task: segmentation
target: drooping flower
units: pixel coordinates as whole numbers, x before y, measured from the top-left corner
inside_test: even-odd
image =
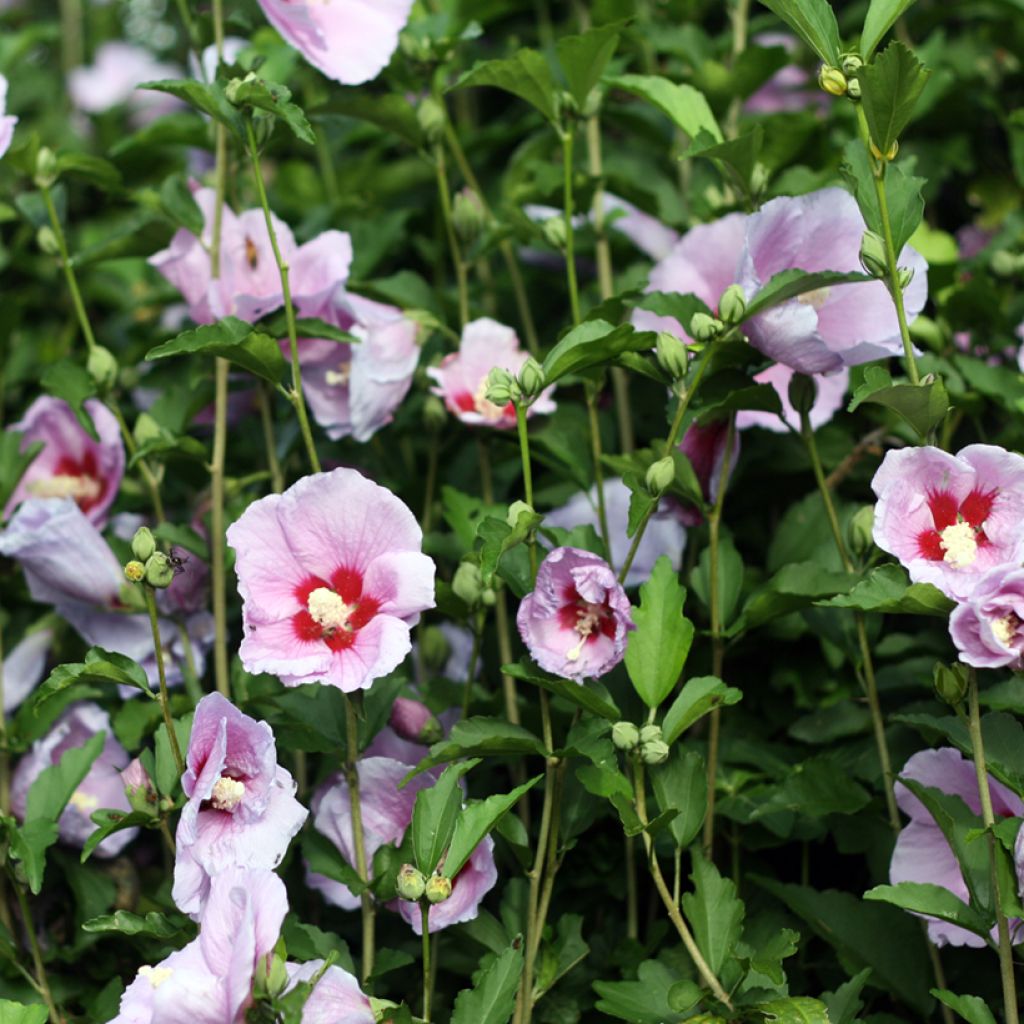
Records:
[[[977,668],[995,668],[1009,666],[1016,670],[1024,668],[1024,570],[1014,565],[995,568],[981,577],[967,600],[957,606],[951,614],[949,624],[950,634],[959,652],[959,660]]]
[[[410,631],[422,611],[434,606],[434,562],[421,553],[422,532],[409,508],[391,492],[348,468],[303,478],[281,495],[270,495],[254,502],[228,531],[228,542],[237,552],[236,570],[243,602],[244,637],[239,653],[247,671],[274,673],[287,685],[319,681],[349,692],[366,687],[401,664],[411,648]]]
[[[327,77],[347,85],[359,85],[376,77],[389,61],[398,43],[399,34],[407,22],[412,6],[412,0],[272,0],[259,0],[266,17],[282,36]]]
[[[274,950],[288,906],[284,883],[270,870],[230,868],[213,878],[198,937],[155,966],[144,965],[121,997],[119,1014],[111,1024],[242,1024],[252,999],[253,982],[266,956]]]
[[[363,993],[356,978],[337,965],[331,965],[318,979],[303,1008],[301,1020],[303,1024],[374,1024],[375,1018],[369,1000]],[[289,963],[285,965],[289,981],[289,990],[299,983],[312,980],[323,968],[324,960],[313,960],[302,964]]]
[[[43,770],[58,763],[67,751],[82,747],[98,733],[105,733],[106,737],[99,755],[71,796],[58,821],[60,839],[69,845],[81,847],[97,827],[90,818],[93,812],[104,808],[128,813],[130,808],[119,772],[129,763],[128,754],[113,735],[109,715],[97,703],[81,702],[67,708],[44,737],[36,741],[16,765],[11,782],[11,809],[19,819],[24,819],[30,787]],[[107,858],[115,856],[138,835],[138,829],[131,828],[112,833],[97,846],[95,855]]]
[[[743,326],[753,346],[774,360],[802,373],[823,373],[902,353],[902,343],[894,305],[885,283],[879,280],[823,288],[797,296],[748,320]],[[739,279],[749,300],[776,274],[794,267],[806,271],[860,271],[858,255],[865,224],[854,198],[842,189],[830,188],[795,197],[784,196],[769,201],[748,220]],[[899,257],[899,265],[913,270],[913,279],[903,294],[908,321],[915,319],[927,299],[927,264],[917,251],[906,245]]]
[[[624,582],[627,587],[637,586],[646,580],[659,557],[667,554],[674,569],[680,568],[686,543],[686,530],[683,524],[681,506],[669,499],[662,499],[648,525]],[[611,478],[604,481],[605,510],[609,533],[610,554],[614,565],[621,565],[627,556],[632,540],[627,534],[628,514],[631,492],[621,479]],[[596,486],[588,492],[581,492],[573,496],[566,504],[546,515],[544,525],[570,530],[577,526],[590,525],[599,531]]]
[[[734,430],[730,447],[728,420],[718,420],[703,426],[695,422],[688,427],[678,447],[690,462],[706,503],[711,504],[717,499],[725,464],[727,447],[731,466],[735,466],[739,452],[739,440]],[[702,520],[700,512],[691,505],[683,505],[680,514],[681,521],[688,526],[698,525]]]
[[[493,368],[501,368],[517,375],[529,357],[520,347],[518,338],[513,329],[488,318],[481,318],[467,324],[463,330],[459,350],[446,356],[439,366],[428,368],[427,375],[437,383],[432,392],[444,400],[449,411],[466,424],[504,429],[513,429],[517,423],[513,403],[500,407],[487,400],[487,378]],[[549,414],[556,408],[551,396],[554,389],[550,387],[544,390],[529,408],[526,415]]]
[[[538,570],[535,589],[522,600],[517,617],[519,632],[531,655],[540,667],[557,675],[581,682],[585,677],[599,677],[612,669],[624,656],[628,632],[634,628],[629,600],[607,563],[592,553],[572,547],[559,547],[549,553]]]
[[[923,804],[901,782],[896,782],[894,790],[899,807],[911,818],[899,834],[890,865],[890,882],[896,884],[905,881],[938,885],[950,891],[965,903],[969,902],[969,894],[958,862],[942,831]],[[907,761],[900,775],[921,784],[961,798],[974,814],[980,814],[980,802],[974,765],[955,749],[942,748],[918,752]],[[937,945],[964,945],[979,948],[985,944],[983,938],[956,925],[926,917],[929,937]],[[996,818],[1024,816],[1024,801],[989,775],[989,785]],[[1011,932],[1019,922],[1011,921]]]
[[[211,879],[230,868],[273,869],[281,862],[290,842],[302,826],[309,812],[294,797],[296,786],[289,772],[277,763],[276,744],[269,724],[247,717],[218,692],[206,695],[197,705],[186,760],[188,765],[181,784],[188,801],[183,808],[177,831],[177,849],[172,896],[181,911],[198,916],[210,892]]]
[[[18,117],[6,114],[8,83],[5,76],[0,75],[0,158],[7,152],[12,140],[15,127],[18,121]]]
[[[996,446],[977,444],[966,447],[954,456],[931,446],[888,451],[871,484],[878,499],[874,521],[874,542],[882,549],[896,556],[908,571],[913,581],[931,583],[955,600],[967,600],[985,572],[998,566],[1018,565],[1024,557],[1024,531],[1019,527],[1024,516],[1024,458]]]
[[[43,678],[48,654],[53,640],[53,629],[43,628],[27,635],[7,654],[3,661],[3,713],[11,714],[35,688]]]
[[[29,497],[69,497],[74,499],[90,521],[101,527],[105,524],[108,509],[116,497],[124,474],[125,454],[118,423],[107,407],[96,399],[88,399],[84,405],[95,426],[99,440],[94,440],[81,425],[67,402],[48,396],[41,396],[34,401],[21,420],[8,428],[22,433],[21,450],[41,441],[43,448],[29,466],[7,503],[4,516],[8,518],[15,508]]]
[[[753,376],[756,383],[770,384],[778,394],[782,407],[781,417],[771,412],[752,410],[741,410],[736,417],[737,429],[745,429],[752,426],[760,427],[778,433],[784,433],[791,427],[796,430],[800,429],[800,417],[789,401],[789,385],[796,371],[779,362]],[[849,383],[849,370],[845,366],[836,371],[812,376],[816,386],[814,403],[809,413],[810,425],[814,431],[829,422],[844,405]]]

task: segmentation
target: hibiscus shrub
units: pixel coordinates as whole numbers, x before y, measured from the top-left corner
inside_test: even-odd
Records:
[[[8,415],[0,439],[0,1021],[144,1024],[550,1024],[1019,1022],[1017,960],[1024,938],[1024,527],[1024,93],[1020,2],[596,0],[0,0],[0,407]]]

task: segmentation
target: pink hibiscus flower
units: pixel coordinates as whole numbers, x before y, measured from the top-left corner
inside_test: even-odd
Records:
[[[800,417],[789,401],[788,390],[795,371],[781,363],[777,363],[753,376],[754,382],[770,384],[778,394],[782,407],[781,416],[771,412],[752,410],[742,410],[737,413],[736,424],[738,429],[745,429],[752,426],[760,427],[778,433],[787,433],[790,427],[800,430]],[[844,405],[849,383],[849,369],[844,367],[836,371],[826,374],[814,374],[813,379],[816,386],[815,399],[809,414],[811,427],[815,430],[829,422]]]
[[[968,599],[952,611],[949,623],[950,634],[959,651],[959,661],[980,668],[995,668],[1009,666],[1018,671],[1024,666],[1024,570],[1014,565],[995,568],[981,578]]]
[[[15,127],[18,121],[16,116],[6,115],[6,103],[8,87],[6,76],[0,75],[0,158],[5,154],[11,143]]]

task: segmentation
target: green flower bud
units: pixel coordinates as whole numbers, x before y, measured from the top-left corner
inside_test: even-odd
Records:
[[[60,247],[57,237],[52,228],[48,225],[44,225],[37,230],[36,237],[36,242],[42,252],[49,256],[56,257],[60,255]]]
[[[284,958],[276,952],[272,958],[270,969],[267,975],[267,994],[273,997],[281,995],[288,986],[289,980]]]
[[[427,883],[424,874],[411,864],[403,864],[397,875],[396,888],[400,898],[410,902],[418,902],[424,895]]]
[[[898,268],[898,281],[901,290],[905,290],[909,286],[913,279],[914,275],[914,269],[909,267],[902,268]]]
[[[99,389],[104,392],[116,385],[119,369],[117,359],[108,349],[102,346],[96,345],[90,351],[87,358],[87,370]]]
[[[669,746],[662,740],[659,739],[644,743],[640,746],[640,757],[644,764],[652,766],[662,764],[668,759],[670,752]]]
[[[837,97],[845,95],[847,91],[847,79],[841,70],[824,64],[818,72],[818,85],[829,94]]]
[[[620,721],[613,724],[611,736],[613,743],[618,750],[629,751],[635,749],[639,742],[640,732],[636,725],[627,721]]]
[[[254,72],[250,72],[243,78],[233,78],[227,84],[224,91],[225,96],[230,103],[237,104],[239,99],[239,94],[242,86],[257,81],[257,76]]]
[[[499,367],[494,367],[490,372],[487,378],[487,385],[485,393],[486,400],[499,407],[504,407],[510,402],[518,400],[521,396],[519,385],[514,376],[506,369]]]
[[[673,460],[669,455],[653,463],[648,467],[645,478],[645,484],[650,494],[654,497],[660,497],[671,484],[675,477],[675,465]]]
[[[523,395],[528,398],[533,398],[540,394],[545,385],[545,378],[541,365],[531,355],[523,365],[518,378],[518,384]]]
[[[848,539],[851,549],[858,555],[866,554],[873,544],[873,533],[874,507],[869,504],[859,509],[850,522],[848,530]]]
[[[132,551],[136,559],[142,562],[146,562],[156,551],[157,547],[155,539],[148,527],[142,526],[136,532],[133,537],[131,544]]]
[[[479,195],[471,188],[465,187],[456,194],[453,201],[452,216],[453,226],[460,240],[468,244],[474,242],[483,232],[486,226],[487,220]]]
[[[56,154],[48,147],[44,146],[39,149],[37,156],[33,181],[41,189],[51,188],[56,182],[59,176],[58,160]]]
[[[525,501],[517,500],[510,505],[506,516],[506,524],[514,529],[518,523],[520,518],[524,513],[533,516],[536,514],[532,506]]]
[[[544,221],[541,227],[545,240],[553,247],[559,250],[565,249],[567,238],[567,231],[564,217],[560,216],[553,216]]]
[[[467,561],[462,561],[457,569],[452,580],[452,591],[471,608],[476,607],[482,598],[484,589],[481,571],[477,565]]]
[[[859,256],[861,264],[865,272],[877,278],[883,278],[888,274],[887,256],[884,241],[879,235],[871,231],[865,231],[861,243]]]
[[[677,337],[667,332],[662,331],[657,334],[656,351],[658,361],[662,368],[674,380],[682,379],[687,373],[689,362],[689,356],[685,344]]]
[[[649,724],[642,726],[639,730],[639,742],[642,744],[662,740],[663,736],[661,727],[655,724]]]
[[[814,403],[816,395],[816,385],[813,377],[805,374],[795,373],[790,382],[788,390],[788,396],[790,403],[798,414],[809,413]]]
[[[489,587],[484,589],[481,598],[481,603],[486,607],[494,607],[496,603],[496,591],[492,588]]]
[[[452,884],[451,880],[442,875],[434,874],[426,881],[425,892],[426,899],[432,904],[442,903],[450,897],[452,890]]]
[[[435,144],[440,141],[443,136],[447,119],[447,114],[443,105],[434,98],[429,96],[421,101],[417,109],[417,121],[428,143]]]
[[[145,566],[141,561],[131,560],[124,567],[124,574],[127,580],[133,584],[141,582],[145,576]]]
[[[446,663],[451,653],[451,647],[443,631],[437,626],[431,626],[421,628],[419,640],[419,649],[423,662],[424,668],[431,672],[440,670]]]
[[[430,433],[437,433],[444,427],[448,416],[443,400],[435,395],[428,395],[424,402],[422,414],[424,426]]]
[[[156,551],[145,563],[145,581],[148,585],[157,589],[165,589],[169,587],[175,576],[174,568],[165,552]]]
[[[847,84],[847,95],[853,100],[857,101],[861,99],[862,93],[862,89],[860,81],[855,78],[851,78]]]
[[[842,56],[841,61],[841,69],[843,74],[849,78],[853,76],[863,65],[864,62],[860,56],[854,53],[849,53]]]
[[[992,271],[996,276],[1007,278],[1014,276],[1017,268],[1017,260],[1013,253],[1007,250],[1001,249],[992,253],[989,264]]]
[[[711,341],[721,334],[724,328],[722,321],[705,313],[697,312],[691,317],[689,334],[699,341]]]
[[[744,318],[747,304],[743,288],[738,283],[729,286],[721,296],[718,309],[721,319],[727,324],[734,325],[740,323]]]
[[[139,447],[144,446],[147,442],[161,439],[165,433],[158,423],[149,413],[143,412],[137,418],[133,430],[133,436]]]
[[[939,700],[952,707],[957,707],[962,703],[966,695],[968,687],[968,667],[958,663],[948,666],[940,662],[936,662],[933,669],[933,683],[936,696]]]

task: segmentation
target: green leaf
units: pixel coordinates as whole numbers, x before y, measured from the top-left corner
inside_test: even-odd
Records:
[[[820,1000],[804,997],[788,997],[758,1004],[753,1009],[764,1015],[766,1024],[830,1024],[827,1008]]]
[[[937,988],[931,990],[931,994],[942,1003],[952,1009],[970,1024],[997,1024],[996,1018],[986,1002],[981,997],[970,995],[956,995],[949,991]]]
[[[882,405],[893,410],[924,439],[932,429],[942,421],[949,410],[949,402],[946,390],[940,377],[926,384],[894,384],[887,370],[879,366],[870,366],[865,370],[864,381],[856,389],[848,406],[848,411],[853,411],[864,402]]]
[[[601,1012],[636,1024],[677,1024],[687,1018],[692,1007],[700,997],[700,989],[692,981],[680,979],[663,961],[649,960],[641,963],[637,969],[637,980],[609,982],[595,980],[593,987],[600,997],[595,1007]]]
[[[956,897],[950,890],[937,885],[926,883],[902,882],[896,885],[879,885],[864,893],[864,899],[883,901],[914,913],[921,914],[957,925],[983,937],[988,937],[992,926],[976,911]]]
[[[49,1017],[47,1006],[40,1004],[26,1005],[0,998],[0,1024],[45,1024]]]
[[[750,629],[809,605],[824,598],[848,592],[858,579],[854,574],[828,569],[814,562],[794,562],[783,567],[762,587],[751,595],[744,605],[739,619],[729,631],[737,633]]]
[[[254,76],[246,78],[232,83],[230,87],[230,102],[238,106],[247,105],[273,114],[287,125],[295,136],[307,144],[314,145],[316,141],[316,136],[303,110],[291,101],[291,91],[284,85]]]
[[[895,252],[899,255],[922,221],[924,202],[921,191],[926,183],[925,179],[905,173],[899,163],[888,163],[883,180]],[[868,228],[883,237],[885,233],[870,159],[864,146],[856,139],[845,146],[842,172],[857,202]]]
[[[777,273],[753,296],[747,306],[746,315],[748,319],[784,302],[804,294],[847,284],[867,282],[873,280],[869,275],[859,272],[822,271],[810,273],[800,269],[792,268]]]
[[[665,742],[671,744],[687,729],[702,717],[717,707],[734,705],[742,699],[742,691],[728,686],[721,680],[712,676],[694,677],[687,681],[666,714],[662,726]]]
[[[840,62],[841,42],[836,17],[828,0],[762,0],[763,4],[789,25],[826,64],[838,68]]]
[[[183,174],[174,174],[165,179],[160,189],[160,204],[162,209],[174,222],[190,231],[198,237],[202,235],[204,224],[204,217]]]
[[[494,829],[503,815],[518,802],[520,798],[544,777],[539,775],[506,794],[497,794],[463,808],[458,817],[443,866],[443,875],[453,879],[467,862],[479,843]]]
[[[663,555],[657,561],[648,580],[640,587],[641,607],[633,609],[633,618],[637,628],[629,635],[625,656],[625,664],[635,690],[649,708],[657,708],[673,689],[683,670],[694,636],[694,625],[682,614],[686,594],[668,557]]]
[[[209,561],[210,557],[209,545],[202,536],[190,527],[165,522],[153,525],[152,530],[154,538],[184,549],[205,562]]]
[[[522,943],[516,943],[505,950],[476,978],[474,988],[460,992],[456,998],[451,1018],[451,1024],[507,1024],[515,1008],[515,1001],[524,962]]]
[[[109,160],[90,154],[81,152],[64,152],[57,157],[57,167],[60,174],[68,174],[84,178],[106,191],[116,189],[121,183],[121,173]]]
[[[547,62],[543,55],[532,49],[521,49],[511,58],[479,62],[457,80],[452,89],[479,86],[492,86],[513,94],[530,104],[555,126],[559,119],[554,100],[557,87]]]
[[[913,4],[916,0],[871,0],[861,35],[860,54],[864,60],[868,61],[881,40],[908,8]]]
[[[712,972],[718,974],[727,961],[740,937],[745,911],[744,902],[738,897],[735,884],[731,879],[723,878],[714,865],[695,847],[693,851],[693,871],[690,877],[694,884],[694,892],[682,895],[683,910],[693,929],[694,937]]]
[[[154,816],[145,812],[135,811],[128,813],[121,810],[111,809],[98,809],[91,814],[91,819],[98,827],[91,833],[83,845],[80,862],[85,863],[103,840],[111,834],[129,828],[151,826],[154,822]]]
[[[151,349],[146,355],[146,359],[158,359],[197,352],[225,358],[273,384],[279,383],[285,373],[286,363],[277,341],[235,317],[228,317],[214,324],[202,326],[184,331],[171,340]]]
[[[310,871],[324,876],[349,888],[355,896],[359,896],[367,889],[367,885],[360,878],[356,870],[346,862],[337,847],[325,836],[314,829],[309,829],[304,833],[301,841],[303,858]]]
[[[636,835],[643,831],[643,826],[635,809],[633,790],[629,781],[618,767],[612,745],[608,743],[607,759],[578,767],[575,774],[582,786],[591,794],[609,800],[618,813],[627,836]]]
[[[99,440],[95,427],[89,414],[84,407],[85,400],[96,395],[96,384],[85,368],[67,360],[62,360],[49,367],[43,372],[41,380],[42,389],[47,393],[63,400],[71,407],[84,430],[95,440]]]
[[[462,811],[462,801],[463,795],[459,780],[477,762],[467,761],[446,768],[434,785],[417,793],[411,826],[412,846],[417,866],[423,873],[428,875],[434,872],[452,839],[457,819]]]
[[[0,433],[0,508],[4,507],[24,474],[44,446],[42,441],[31,442],[22,450],[21,443],[25,435],[11,428]]]
[[[566,77],[570,92],[580,109],[583,109],[592,90],[600,79],[618,44],[619,34],[616,25],[605,25],[588,31],[580,35],[563,36],[556,41],[556,52],[560,66]]]
[[[330,101],[318,110],[330,113],[338,113],[376,125],[387,134],[397,136],[417,147],[423,143],[423,133],[418,121],[415,108],[401,95],[394,93],[374,95],[359,89],[335,89],[330,94]]]
[[[522,510],[518,515],[514,526],[510,526],[505,519],[489,516],[478,525],[478,536],[483,542],[480,551],[480,568],[486,585],[492,586],[503,555],[526,541],[530,535],[543,520],[543,516],[532,511]]]
[[[677,846],[681,849],[689,845],[700,831],[706,813],[708,788],[704,758],[696,751],[675,748],[668,762],[650,769],[650,777],[658,807],[661,812],[672,811],[677,812],[668,826]]]
[[[660,316],[671,317],[677,320],[684,332],[688,330],[693,314],[699,312],[711,314],[711,310],[704,301],[690,293],[670,293],[653,291],[643,294],[636,303],[636,308],[650,311]]]
[[[155,769],[154,782],[159,793],[165,796],[173,796],[180,782],[180,776],[177,764],[173,754],[165,723],[161,722],[155,733]],[[183,756],[187,750],[193,717],[191,712],[183,718],[172,720],[179,749]]]
[[[910,584],[905,569],[892,563],[874,569],[848,592],[817,603],[833,607],[848,607],[887,614],[912,614],[945,617],[953,610],[954,603],[931,584]]]
[[[610,87],[619,88],[645,99],[657,107],[671,119],[675,125],[694,140],[702,131],[707,133],[717,142],[723,141],[724,137],[716,119],[703,93],[689,85],[673,83],[667,78],[651,75],[626,74],[609,79]]]
[[[553,384],[568,374],[577,374],[591,367],[606,363],[625,352],[642,352],[651,349],[657,341],[653,332],[639,332],[627,324],[615,326],[603,320],[598,319],[583,322],[567,332],[547,355],[543,364],[544,377],[546,385]]]
[[[172,917],[153,911],[149,912],[142,916],[123,910],[118,910],[111,914],[93,918],[81,924],[82,930],[92,933],[101,933],[116,932],[124,935],[139,936],[168,940],[173,939],[184,931],[191,930],[191,922],[180,915]]]
[[[823,993],[823,998],[827,1005],[831,1024],[856,1024],[856,1019],[863,1006],[860,994],[871,974],[870,968],[866,968],[849,981],[840,986],[833,992]]]
[[[245,129],[242,115],[227,99],[221,84],[214,82],[209,84],[187,79],[175,79],[141,83],[138,88],[159,91],[175,96],[229,128],[239,140],[245,141]]]
[[[586,711],[612,722],[618,722],[622,717],[622,713],[613,702],[595,691],[587,682],[579,683],[546,674],[528,662],[502,666],[502,673],[538,685],[552,693],[569,701]]]
[[[875,60],[859,69],[857,76],[862,89],[861,107],[867,120],[872,141],[881,153],[888,153],[908,123],[930,73],[909,49],[899,41],[893,41]]]
[[[436,765],[452,761],[461,757],[494,756],[517,756],[525,754],[536,754],[544,756],[548,753],[540,739],[524,728],[500,718],[474,716],[454,724],[447,738],[431,746],[429,756],[421,761],[411,774],[416,774]]]
[[[756,190],[754,182],[754,171],[764,143],[764,127],[757,123],[751,131],[734,139],[720,141],[708,132],[701,132],[684,155],[689,158],[700,156],[713,160],[722,172],[731,174],[747,195],[753,195]]]
[[[588,955],[591,949],[582,937],[583,916],[578,914],[563,914],[558,918],[556,937],[553,942],[545,943],[541,950],[535,986],[536,995],[538,999]]]

